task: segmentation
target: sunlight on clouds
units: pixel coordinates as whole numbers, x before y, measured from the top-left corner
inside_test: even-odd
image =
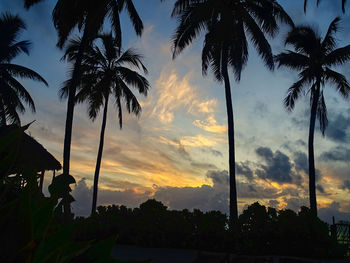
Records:
[[[171,123],[174,118],[174,111],[178,109],[191,107],[193,101],[196,99],[195,88],[189,84],[189,81],[191,73],[188,74],[181,80],[173,69],[170,74],[164,70],[160,77],[156,82],[156,87],[159,92],[159,96],[153,111],[154,115],[158,116],[159,120],[164,124]]]
[[[200,135],[192,136],[185,136],[180,139],[181,144],[185,146],[197,147],[201,147],[205,146],[207,147],[214,146],[218,143],[216,141],[209,137],[199,134]]]
[[[211,100],[204,101],[197,104],[198,110],[199,112],[204,113],[214,113],[216,110],[218,104],[217,99],[209,99]]]
[[[209,116],[205,121],[197,120],[194,121],[193,124],[198,127],[206,131],[214,133],[226,133],[227,129],[226,125],[218,125],[216,120],[213,116]]]

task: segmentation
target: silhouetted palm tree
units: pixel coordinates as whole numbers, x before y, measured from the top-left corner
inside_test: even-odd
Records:
[[[70,156],[72,132],[74,109],[75,102],[76,88],[79,84],[81,76],[81,64],[84,51],[91,43],[103,26],[105,19],[108,17],[116,37],[118,46],[121,47],[122,43],[122,36],[120,20],[120,13],[126,9],[137,35],[141,36],[143,29],[143,24],[131,0],[58,0],[53,12],[53,21],[59,35],[58,46],[62,47],[73,30],[77,25],[79,30],[83,30],[83,35],[80,44],[79,51],[74,62],[74,66],[71,84],[68,95],[67,112],[64,143],[63,158],[63,174],[69,175],[70,163]],[[24,0],[26,8],[29,8],[33,5],[44,0]],[[70,209],[66,203],[65,208],[66,213],[70,215]]]
[[[345,5],[347,1],[348,0],[341,0],[342,2],[342,10],[344,14],[345,12]],[[308,1],[309,0],[304,0],[304,12],[306,12]],[[316,5],[318,6],[321,1],[322,0],[317,0]]]
[[[234,129],[234,124],[231,91],[228,68],[231,67],[235,75],[236,81],[240,81],[241,73],[247,62],[248,58],[248,36],[269,69],[274,69],[272,50],[264,34],[274,36],[278,30],[277,20],[293,25],[293,23],[290,18],[276,1],[263,0],[177,0],[175,4],[172,16],[178,17],[179,23],[173,40],[174,52],[174,57],[180,53],[203,31],[206,32],[202,54],[202,70],[205,76],[209,66],[214,73],[217,80],[225,83],[225,90],[228,121],[229,157],[230,197],[230,221],[231,227],[238,219],[235,168]]]
[[[332,21],[324,38],[322,38],[314,29],[309,26],[299,26],[290,31],[285,41],[285,45],[289,45],[293,46],[295,51],[288,50],[276,56],[275,59],[279,67],[283,66],[295,70],[299,71],[299,80],[290,87],[284,102],[285,106],[289,111],[293,110],[297,99],[301,96],[306,87],[308,87],[308,94],[310,94],[310,102],[311,110],[309,132],[308,150],[309,160],[309,185],[310,207],[314,214],[317,215],[317,207],[315,182],[314,145],[314,133],[316,117],[320,122],[320,128],[323,136],[328,123],[327,116],[327,110],[323,92],[326,83],[333,84],[338,92],[346,99],[350,93],[350,87],[345,77],[341,74],[331,69],[332,66],[337,66],[342,65],[350,60],[350,45],[341,48],[335,49],[337,47],[335,36],[341,18],[337,18]]]
[[[147,69],[142,62],[142,56],[138,54],[135,50],[129,49],[122,53],[119,44],[119,40],[115,39],[111,33],[102,35],[98,38],[102,39],[103,49],[101,49],[96,45],[92,48],[86,51],[82,66],[82,77],[77,96],[78,102],[87,102],[89,106],[88,111],[89,116],[94,122],[99,112],[103,107],[103,116],[99,146],[94,177],[92,215],[96,210],[98,184],[102,155],[107,117],[108,103],[112,96],[115,101],[118,114],[120,128],[122,128],[122,100],[125,100],[127,112],[139,115],[141,111],[141,107],[137,99],[129,87],[131,86],[137,89],[140,94],[147,95],[149,87],[149,83],[146,78],[130,68],[132,67],[147,73]],[[76,55],[80,40],[76,39],[71,41],[66,54],[69,60],[73,60]],[[61,92],[61,96],[67,96],[70,79]]]
[[[35,107],[33,99],[25,88],[16,78],[18,77],[23,78],[27,78],[42,82],[46,85],[48,85],[44,78],[34,71],[26,67],[11,63],[11,61],[21,53],[25,53],[29,55],[29,50],[30,42],[25,40],[23,41],[18,41],[18,37],[22,30],[26,29],[25,24],[19,16],[15,16],[8,13],[3,13],[0,18],[0,122],[1,126],[6,125],[8,119],[11,123],[20,124],[20,120],[18,112],[23,113],[26,111],[23,102],[27,104],[34,113],[35,111]]]

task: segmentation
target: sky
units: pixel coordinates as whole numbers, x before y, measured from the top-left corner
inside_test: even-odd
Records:
[[[122,14],[123,49],[135,48],[144,55],[144,60],[149,72],[147,77],[152,87],[147,97],[138,96],[143,109],[140,118],[124,113],[123,130],[119,129],[117,112],[114,104],[110,103],[103,156],[100,175],[98,205],[119,204],[135,207],[150,198],[160,200],[171,209],[194,209],[228,211],[228,161],[227,120],[223,84],[216,81],[211,73],[203,78],[201,70],[201,50],[203,38],[199,38],[173,61],[171,50],[171,39],[176,27],[176,20],[170,18],[173,1],[145,0],[133,0],[144,23],[144,31],[141,38],[137,37],[126,14]],[[286,69],[277,69],[271,73],[264,65],[251,45],[249,60],[238,84],[231,75],[233,105],[235,118],[235,135],[238,203],[240,213],[248,204],[258,201],[262,204],[280,209],[287,208],[297,210],[303,205],[308,205],[308,180],[307,147],[309,112],[308,94],[297,102],[294,112],[287,112],[282,105],[287,90],[297,79],[297,73]],[[21,16],[27,25],[27,29],[20,38],[32,41],[30,56],[22,55],[12,61],[36,70],[48,81],[50,87],[28,80],[21,80],[34,99],[37,109],[35,115],[28,110],[22,117],[23,125],[35,120],[28,132],[62,163],[66,102],[59,99],[58,92],[72,66],[60,60],[64,52],[56,47],[57,36],[51,20],[51,12],[55,1],[47,0],[28,11],[24,10],[22,0],[0,0],[0,13],[7,11]],[[318,129],[315,135],[315,151],[317,174],[317,191],[319,216],[330,223],[332,215],[338,220],[350,220],[350,103],[339,96],[333,86],[327,86],[325,94],[329,117],[329,124],[324,138]],[[101,115],[93,123],[88,117],[86,105],[82,104],[75,108],[71,158],[71,174],[76,178],[77,184],[73,186],[73,195],[77,201],[73,203],[73,212],[77,215],[88,215],[91,208],[93,175],[95,167],[101,122]],[[303,0],[279,0],[296,24],[311,24],[324,35],[330,22],[338,15],[342,16],[341,30],[337,34],[339,47],[350,43],[350,5],[346,15],[341,14],[340,0],[324,0],[317,9],[314,1],[310,1],[306,16],[303,11]],[[269,39],[275,55],[284,50],[283,41],[289,29],[282,24],[277,38]],[[350,64],[346,65],[337,69],[350,78]],[[50,183],[52,175],[48,172],[45,179],[45,185]]]

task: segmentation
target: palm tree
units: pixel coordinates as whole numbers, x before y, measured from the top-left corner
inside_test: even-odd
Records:
[[[78,27],[79,30],[83,30],[83,35],[80,44],[79,51],[74,62],[73,74],[68,96],[64,143],[63,158],[63,174],[68,176],[70,168],[70,155],[74,109],[75,103],[76,89],[80,82],[81,76],[81,65],[84,51],[91,43],[102,28],[105,20],[108,16],[117,40],[117,44],[120,48],[122,44],[122,36],[120,20],[120,14],[125,8],[127,12],[137,35],[141,36],[143,29],[143,24],[131,0],[58,0],[53,12],[53,21],[59,37],[58,45],[61,49],[74,28]],[[33,5],[44,0],[25,0],[25,8],[29,8]],[[66,202],[65,209],[65,213],[70,215],[70,206]]]
[[[205,76],[209,67],[211,67],[216,79],[220,82],[224,81],[228,122],[229,156],[230,200],[230,225],[234,226],[238,219],[237,198],[235,172],[234,125],[231,91],[228,69],[230,67],[235,75],[236,81],[240,81],[241,73],[248,61],[248,45],[247,34],[268,68],[272,70],[274,67],[273,57],[271,48],[265,35],[274,36],[278,30],[277,20],[293,25],[293,22],[280,5],[273,0],[177,0],[174,7],[172,15],[178,18],[179,23],[173,39],[173,56],[175,57],[183,51],[201,32],[205,31],[205,38],[202,53],[202,71]]]
[[[27,29],[20,17],[12,15],[9,13],[5,13],[0,16],[0,125],[2,126],[6,125],[8,119],[12,123],[20,125],[20,120],[18,112],[23,113],[26,111],[23,102],[27,104],[32,111],[35,112],[35,107],[34,102],[28,91],[25,88],[16,78],[18,77],[23,78],[27,78],[42,82],[47,86],[48,85],[44,78],[34,71],[26,67],[11,63],[11,61],[21,53],[25,53],[29,55],[30,42],[25,40],[21,41],[18,41],[18,37],[22,30]]]
[[[332,21],[323,40],[319,33],[309,26],[299,26],[290,31],[285,41],[285,45],[289,45],[293,46],[295,51],[288,50],[276,56],[275,59],[279,67],[283,66],[295,70],[299,71],[299,80],[290,87],[284,102],[285,107],[291,111],[294,109],[295,103],[302,94],[306,87],[308,87],[308,94],[310,94],[310,105],[311,107],[308,144],[309,184],[310,208],[315,215],[317,215],[317,207],[315,183],[314,144],[314,134],[316,117],[320,123],[320,128],[323,136],[328,123],[327,114],[327,110],[323,91],[326,83],[332,84],[341,95],[346,99],[350,93],[350,87],[346,77],[330,68],[334,66],[340,66],[350,60],[350,45],[336,49],[337,43],[335,38],[335,34],[338,30],[340,20],[339,16]]]
[[[347,1],[348,0],[342,0],[342,10],[344,14],[345,12],[345,5]],[[304,12],[306,13],[307,6],[308,2],[308,0],[304,0]],[[317,0],[316,5],[318,6],[321,0]]]
[[[119,46],[119,40],[113,38],[112,33],[99,36],[102,41],[102,50],[96,45],[86,51],[82,66],[83,71],[82,78],[77,97],[77,102],[88,102],[88,112],[90,119],[95,120],[100,110],[103,108],[103,116],[98,153],[94,177],[92,210],[91,214],[95,213],[97,201],[98,183],[101,163],[104,143],[104,139],[107,117],[107,113],[109,100],[113,98],[118,112],[119,124],[122,129],[122,99],[126,104],[126,108],[129,113],[134,113],[137,117],[141,111],[141,107],[137,99],[129,87],[131,86],[137,89],[138,92],[146,96],[149,88],[149,83],[146,78],[130,68],[130,66],[147,74],[147,70],[142,61],[142,56],[132,49],[122,52]],[[66,56],[69,60],[74,60],[81,40],[73,39],[67,49]],[[67,96],[70,79],[61,91],[61,96]]]

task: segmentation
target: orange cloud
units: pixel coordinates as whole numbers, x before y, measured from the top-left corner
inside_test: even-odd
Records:
[[[226,125],[218,125],[216,120],[213,116],[209,116],[205,121],[197,120],[194,121],[193,124],[198,127],[206,131],[214,133],[226,133],[227,129]]]

